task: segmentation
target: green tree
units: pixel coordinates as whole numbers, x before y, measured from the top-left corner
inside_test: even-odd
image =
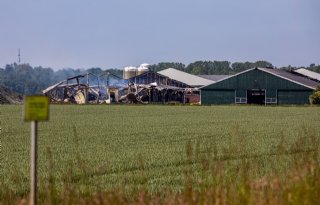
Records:
[[[273,66],[270,62],[261,60],[258,61],[257,60],[254,64],[254,67],[258,67],[262,68],[273,67]]]
[[[316,65],[314,63],[310,64],[310,66],[306,69],[308,69],[314,72],[320,73],[320,65]]]
[[[230,74],[231,70],[230,66],[230,62],[226,61],[198,61],[191,63],[187,66],[186,71],[192,74],[198,75],[200,74],[204,75],[223,74]]]
[[[249,69],[257,67],[265,68],[269,67],[273,67],[273,66],[270,62],[261,60],[260,61],[252,62],[243,62],[245,63],[240,62],[236,62],[231,65],[232,71],[235,73],[241,72],[246,70]]]
[[[181,63],[171,62],[160,62],[160,63],[152,65],[148,68],[151,68],[149,69],[156,72],[169,68],[173,68],[178,70],[185,71],[185,65]]]

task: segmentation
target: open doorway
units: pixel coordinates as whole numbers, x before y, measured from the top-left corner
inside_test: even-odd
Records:
[[[258,89],[255,89],[251,90],[247,90],[247,104],[265,104],[265,90]]]

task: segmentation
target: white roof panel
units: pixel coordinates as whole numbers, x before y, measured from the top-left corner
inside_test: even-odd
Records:
[[[307,77],[313,79],[320,81],[320,73],[318,73],[302,68],[300,69],[294,70],[294,72],[298,73]]]
[[[158,72],[160,74],[168,77],[174,80],[182,82],[188,85],[193,86],[195,87],[208,85],[214,83],[214,81],[210,80],[187,73],[173,68],[169,68]]]

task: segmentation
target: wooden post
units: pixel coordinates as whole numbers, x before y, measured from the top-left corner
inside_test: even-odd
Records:
[[[30,189],[30,205],[37,205],[37,133],[38,130],[37,125],[38,121],[31,121],[31,162]]]

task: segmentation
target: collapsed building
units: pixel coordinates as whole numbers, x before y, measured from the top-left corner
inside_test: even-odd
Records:
[[[116,87],[110,86],[108,82],[104,85],[100,83],[100,78],[106,75],[109,81],[110,76],[118,77],[107,72],[100,75],[98,75],[91,73],[87,73],[83,75],[79,75],[69,78],[51,86],[42,91],[44,95],[48,96],[52,103],[63,103],[86,104],[91,104],[110,103],[110,98],[112,97],[116,100],[119,94],[119,89],[121,86]],[[110,94],[114,94],[111,97]]]
[[[111,73],[106,72],[99,75],[89,73],[72,77],[51,86],[44,90],[43,93],[50,98],[52,102],[61,103],[73,103],[82,104],[93,103],[97,104],[102,103],[141,103],[145,104],[150,103],[200,103],[200,94],[199,87],[213,83],[214,81],[193,75],[171,68],[158,72],[151,71],[147,68],[147,64],[143,64],[137,68],[131,66],[124,68],[123,77],[117,76]],[[94,85],[90,84],[89,77],[96,77]]]
[[[79,81],[86,76],[84,75],[79,75],[67,79],[49,87],[42,91],[44,95],[48,96],[53,103],[57,102],[58,103],[64,102],[67,103],[71,103],[84,104],[92,101],[97,102],[99,94],[94,88],[89,86],[88,84],[82,83]],[[72,81],[77,81],[75,82]]]

